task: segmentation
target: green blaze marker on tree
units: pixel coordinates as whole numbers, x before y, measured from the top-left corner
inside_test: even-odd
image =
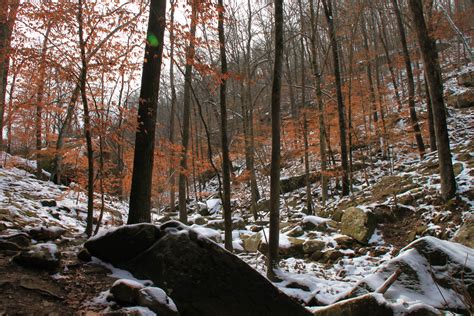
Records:
[[[157,37],[153,34],[148,34],[147,39],[148,42],[150,46],[155,47],[157,47],[159,43],[159,41]]]

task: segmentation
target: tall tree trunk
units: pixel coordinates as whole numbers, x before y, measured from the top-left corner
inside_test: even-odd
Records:
[[[321,166],[321,170],[322,204],[325,205],[328,194],[328,179],[326,174],[327,166],[326,144],[326,140],[324,118],[324,104],[322,100],[321,79],[321,73],[318,65],[316,45],[316,16],[315,16],[313,0],[310,0],[310,11],[311,31],[310,44],[311,42],[312,68],[313,74],[315,82],[316,100],[318,108],[319,128],[319,143]]]
[[[185,224],[187,223],[186,190],[187,154],[189,145],[190,119],[191,95],[192,73],[193,63],[195,52],[195,38],[197,18],[197,10],[198,0],[192,0],[192,9],[191,24],[189,44],[186,50],[186,62],[184,80],[184,93],[183,114],[182,150],[180,164],[179,185],[178,183],[179,213],[179,220]]]
[[[128,224],[152,221],[150,213],[155,140],[156,114],[157,110],[163,49],[163,41],[166,24],[166,0],[151,0],[144,60],[141,84],[137,122],[138,126],[135,138],[134,160],[133,167]]]
[[[219,14],[218,25],[218,31],[220,46],[221,72],[220,89],[221,140],[223,163],[222,161],[223,184],[223,206],[225,230],[225,248],[229,251],[233,251],[232,238],[232,218],[230,200],[231,196],[230,179],[230,164],[228,143],[227,130],[227,119],[226,96],[226,85],[228,72],[227,67],[227,62],[225,44],[224,21],[224,11],[223,0],[218,0],[218,10]]]
[[[174,45],[175,41],[174,28],[174,23],[175,1],[171,0],[170,26],[171,24],[170,33],[170,74],[171,105],[170,116],[170,121],[169,142],[174,145],[175,121],[175,115],[177,104],[177,99],[175,83],[174,72]],[[175,170],[173,166],[171,166],[169,172],[170,198],[170,212],[175,212],[176,207],[175,204],[175,183],[176,181]],[[174,160],[170,159],[170,163],[172,164]]]
[[[272,140],[270,180],[270,217],[269,240],[267,275],[269,279],[276,280],[275,270],[278,265],[279,233],[280,216],[279,212],[280,200],[280,163],[281,159],[280,152],[281,111],[280,107],[281,101],[281,83],[283,55],[283,0],[274,0],[275,38],[275,53],[271,101]]]
[[[88,170],[87,192],[88,196],[87,208],[86,231],[87,236],[91,237],[93,228],[93,216],[94,184],[94,165],[93,152],[92,135],[90,117],[87,95],[86,94],[87,72],[87,65],[85,49],[86,43],[84,39],[83,24],[83,4],[82,0],[79,0],[78,5],[78,16],[77,14],[79,29],[79,37],[81,61],[80,88],[81,96],[83,104],[84,120],[84,130],[86,141],[87,152]]]
[[[456,184],[453,170],[448,131],[446,119],[446,112],[443,97],[443,89],[441,73],[435,41],[429,35],[423,14],[423,5],[421,0],[409,0],[409,6],[412,14],[414,27],[420,47],[424,67],[427,78],[433,114],[434,126],[436,136],[438,152],[439,168],[441,183],[441,194],[443,199],[447,200],[455,196],[456,190]]]
[[[410,114],[410,118],[416,141],[420,157],[422,159],[425,153],[425,149],[419,125],[415,107],[415,86],[411,64],[411,60],[409,54],[404,27],[399,6],[397,0],[391,0],[395,13],[402,46],[403,58],[404,59],[407,76],[408,92],[408,101]]]
[[[20,1],[18,0],[0,0],[0,72],[0,150],[3,150],[3,131],[6,96],[7,80],[9,69],[9,62],[10,46],[12,35],[12,33]]]
[[[312,201],[312,197],[310,177],[309,145],[308,134],[308,125],[307,112],[308,108],[306,105],[306,85],[305,58],[305,50],[303,34],[304,34],[304,23],[303,25],[304,13],[302,4],[302,0],[298,0],[298,4],[300,16],[300,28],[301,32],[300,41],[300,51],[301,73],[301,99],[302,103],[301,106],[303,109],[303,132],[304,154],[305,175],[306,195],[306,213],[310,215],[313,214]]]
[[[36,136],[36,176],[39,180],[42,175],[41,160],[41,156],[40,152],[42,148],[42,115],[43,105],[44,89],[46,69],[46,65],[47,43],[52,24],[48,23],[47,29],[44,37],[39,66],[38,86],[37,90],[36,101],[36,114],[35,118]]]
[[[435,131],[434,127],[433,114],[430,95],[427,81],[426,77],[427,79],[426,73],[424,77],[425,91],[425,95],[427,107],[428,117],[427,119],[428,121],[429,136],[430,150],[432,152],[437,151],[436,138]]]
[[[347,146],[346,141],[345,111],[344,107],[342,91],[342,84],[340,72],[339,56],[337,40],[337,37],[334,26],[334,19],[332,7],[332,0],[324,0],[322,1],[328,25],[331,44],[334,67],[337,103],[339,126],[341,156],[342,178],[342,195],[345,196],[349,194],[348,162]]]

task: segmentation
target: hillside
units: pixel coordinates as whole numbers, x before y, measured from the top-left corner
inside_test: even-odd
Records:
[[[374,292],[400,268],[401,273],[385,294],[372,294],[367,301],[374,299],[391,310],[404,314],[420,310],[437,314],[439,310],[464,311],[472,309],[472,272],[474,268],[473,231],[474,181],[474,109],[448,108],[452,152],[458,190],[457,197],[445,203],[439,197],[439,180],[436,155],[430,152],[421,162],[416,155],[399,151],[392,161],[378,160],[357,172],[353,178],[362,179],[367,175],[367,182],[354,184],[353,195],[344,199],[332,198],[326,207],[317,203],[317,216],[303,214],[305,200],[304,187],[281,195],[282,215],[280,241],[281,263],[276,286],[315,313],[324,313],[322,307],[346,298]],[[34,169],[34,162],[3,154],[4,167],[0,169],[0,261],[1,313],[17,310],[22,313],[69,313],[120,309],[120,304],[105,301],[109,288],[116,278],[135,279],[128,273],[96,259],[88,263],[77,258],[85,240],[86,196],[77,185],[61,186],[37,179],[26,170]],[[233,198],[233,245],[237,256],[264,275],[268,233],[268,215],[262,198],[261,218],[256,222],[239,196],[247,194],[243,186],[241,192],[236,186]],[[223,246],[223,224],[220,199],[210,198],[203,202],[191,202],[189,212],[189,228]],[[127,220],[127,204],[107,197],[104,207],[103,226],[99,235],[106,236],[108,228],[121,225]],[[164,209],[153,213],[153,222],[158,225],[177,218],[178,214]],[[39,259],[12,259],[20,256],[29,248],[40,254]],[[299,166],[291,166],[281,171],[287,179],[298,175]],[[433,258],[433,253],[446,258],[442,270]],[[150,313],[144,308],[127,308],[124,313]],[[99,217],[101,201],[97,195],[95,219]],[[314,197],[319,196],[319,183],[313,183]],[[216,186],[215,178],[209,183],[208,192]],[[455,281],[460,272],[464,283]],[[396,124],[402,132],[404,122]],[[89,259],[81,252],[81,259]],[[463,243],[466,247],[448,240]],[[407,146],[402,143],[394,146]]]

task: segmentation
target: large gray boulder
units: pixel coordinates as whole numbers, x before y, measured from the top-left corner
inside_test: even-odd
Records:
[[[318,309],[314,313],[315,316],[367,316],[371,315],[384,316],[400,315],[411,316],[434,316],[439,315],[439,312],[435,309],[428,306],[417,306],[414,308],[407,308],[400,304],[396,305],[386,301],[381,294],[372,293],[346,300]]]
[[[218,245],[188,227],[172,220],[158,227],[148,224],[142,224],[122,227],[86,242],[85,246],[92,255],[130,272],[137,278],[150,280],[157,286],[163,289],[174,301],[181,315],[227,315],[231,316],[236,315],[311,315],[306,309],[295,301],[281,292],[264,277],[241,260]],[[142,238],[145,230],[147,238]],[[137,236],[137,240],[132,236]]]
[[[436,308],[461,311],[469,309],[465,304],[466,297],[474,297],[474,249],[466,247],[460,244],[439,239],[428,236],[416,240],[403,249],[398,256],[390,260],[380,267],[377,272],[363,279],[351,293],[355,296],[371,292],[379,288],[396,270],[400,270],[401,274],[384,295],[388,299],[395,300],[400,299],[418,301]]]
[[[28,268],[39,269],[43,269],[49,271],[54,271],[58,269],[60,265],[60,254],[56,245],[51,243],[44,243],[38,244],[32,246],[26,250],[23,251],[15,257],[14,256],[14,261],[18,264],[24,266]]]
[[[351,237],[362,243],[366,244],[374,232],[377,224],[375,218],[374,214],[371,212],[367,212],[359,208],[351,207],[346,209],[342,217],[341,222],[342,228],[341,226],[342,233]]]

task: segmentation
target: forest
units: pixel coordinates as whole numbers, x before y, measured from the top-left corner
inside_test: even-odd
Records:
[[[463,0],[0,0],[0,315],[322,315],[472,315],[474,307],[474,0]]]

